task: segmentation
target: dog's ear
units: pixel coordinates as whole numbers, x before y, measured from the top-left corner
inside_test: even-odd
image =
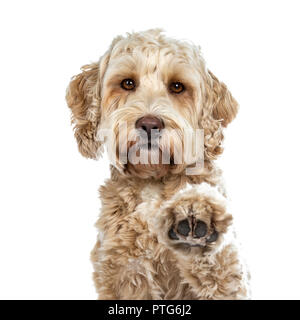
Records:
[[[94,159],[97,159],[97,152],[100,146],[100,142],[96,140],[97,128],[101,115],[101,98],[100,94],[101,88],[101,80],[102,78],[108,63],[108,58],[106,54],[99,62],[86,65],[81,68],[82,72],[79,74],[73,77],[67,89],[66,99],[68,105],[72,112],[72,122],[74,125],[74,132],[78,145],[78,149],[83,156]]]
[[[200,119],[200,127],[204,129],[204,141],[206,158],[211,159],[216,159],[223,151],[222,145],[223,139],[223,128],[227,126],[236,116],[238,109],[238,105],[236,101],[232,96],[225,84],[221,82],[216,78],[211,71],[207,70],[204,77],[204,101]]]
[[[238,111],[238,104],[229,91],[224,83],[220,82],[214,74],[208,69],[208,75],[210,84],[210,88],[209,92],[208,97],[212,106],[212,114],[214,119],[221,121],[223,127],[227,127],[227,126],[235,117]]]

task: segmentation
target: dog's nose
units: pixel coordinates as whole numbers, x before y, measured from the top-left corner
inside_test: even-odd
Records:
[[[139,129],[146,131],[148,136],[151,136],[151,130],[157,130],[159,131],[163,129],[164,128],[164,124],[163,121],[156,117],[152,116],[148,115],[150,116],[145,116],[137,120],[136,124],[136,128]]]

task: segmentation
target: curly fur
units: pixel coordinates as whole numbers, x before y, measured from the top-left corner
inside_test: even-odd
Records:
[[[190,129],[204,129],[204,166],[198,175],[188,176],[184,170],[195,163],[167,164],[123,164],[115,149],[109,151],[116,154],[118,161],[111,166],[111,178],[99,189],[102,205],[101,214],[96,225],[99,231],[99,238],[92,252],[95,285],[100,299],[241,299],[249,296],[248,274],[240,257],[232,228],[232,217],[228,210],[225,193],[221,185],[221,171],[215,167],[214,161],[222,152],[223,130],[236,116],[238,109],[237,103],[225,85],[216,78],[206,67],[199,48],[190,43],[168,38],[156,29],[116,38],[99,61],[83,67],[81,73],[72,79],[67,91],[66,101],[72,112],[72,119],[79,150],[85,157],[96,159],[101,154],[103,141],[99,139],[99,129],[112,129],[117,137],[121,134],[117,126],[123,120],[132,130],[138,118],[148,114],[162,118],[167,128],[176,129],[180,132],[172,137],[171,152],[183,145],[181,132]],[[197,246],[189,246],[191,240],[183,240],[182,244],[174,243],[168,236],[168,232],[180,219],[200,219],[206,223],[209,234],[216,230],[220,236],[215,242],[204,245],[204,240]],[[187,88],[183,94],[175,96],[168,92],[168,82],[181,80]],[[127,78],[134,78],[139,88],[133,92],[126,92],[120,88],[120,81]],[[128,136],[121,136],[122,141],[128,140]]]

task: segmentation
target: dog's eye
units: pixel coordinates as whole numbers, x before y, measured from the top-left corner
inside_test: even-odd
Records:
[[[178,94],[184,91],[185,89],[184,85],[180,82],[174,82],[170,84],[169,89],[172,93],[174,93]]]
[[[124,90],[133,90],[135,88],[135,84],[134,80],[130,79],[124,79],[123,81],[122,79],[121,86]]]

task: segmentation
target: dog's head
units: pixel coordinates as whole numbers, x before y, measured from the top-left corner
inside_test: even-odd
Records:
[[[67,90],[67,101],[72,113],[79,150],[84,156],[96,159],[102,150],[101,143],[106,142],[113,163],[121,172],[145,178],[152,176],[160,177],[169,173],[177,173],[196,162],[190,157],[179,157],[187,151],[185,133],[201,129],[203,133],[204,160],[214,160],[222,151],[223,129],[231,122],[237,113],[238,105],[225,85],[216,78],[206,67],[199,48],[189,43],[166,38],[159,30],[150,30],[145,32],[128,34],[127,37],[117,37],[99,62],[84,66],[81,73],[73,78]],[[194,134],[192,140],[196,139]]]

